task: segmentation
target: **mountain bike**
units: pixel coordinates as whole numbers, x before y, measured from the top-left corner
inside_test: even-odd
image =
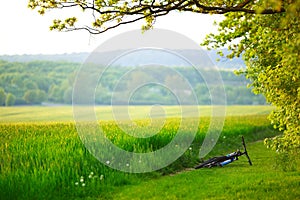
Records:
[[[222,156],[214,157],[206,161],[205,161],[194,167],[195,169],[204,168],[210,168],[212,167],[221,166],[221,167],[231,163],[237,160],[238,160],[239,157],[245,155],[247,158],[250,166],[252,163],[247,151],[245,141],[243,135],[242,137],[242,144],[244,148],[244,152],[242,152],[239,150],[236,151],[229,154],[225,156]]]

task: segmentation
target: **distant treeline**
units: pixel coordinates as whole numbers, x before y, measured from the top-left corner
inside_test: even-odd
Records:
[[[242,105],[261,104],[265,104],[265,100],[263,96],[253,94],[250,88],[247,88],[248,81],[242,76],[237,76],[231,71],[220,71],[224,83],[218,82],[210,84],[209,89],[207,86],[207,77],[202,78],[200,73],[189,67],[172,67],[172,71],[177,73],[171,73],[169,68],[159,66],[155,66],[145,69],[136,67],[110,67],[108,71],[102,67],[103,74],[101,76],[91,69],[96,68],[101,68],[101,66],[91,65],[90,76],[99,76],[99,83],[95,89],[95,104],[106,105],[111,104],[111,99],[116,97],[115,104],[131,104],[135,105],[152,104],[152,103],[170,105],[178,104],[177,97],[183,95],[187,97],[194,95],[200,105],[207,105],[211,104],[211,96],[212,90],[220,90],[224,84],[227,100],[227,104],[232,105],[237,104]],[[81,64],[77,63],[65,62],[39,61],[23,62],[9,62],[0,60],[0,106],[25,105],[35,105],[45,102],[57,104],[72,104],[72,98],[73,86],[77,72],[80,68]],[[183,81],[187,82],[192,90],[193,94],[181,85]],[[131,91],[130,99],[122,99],[122,95]],[[152,79],[160,82],[160,84],[151,83]],[[188,104],[191,102],[187,101],[184,103]],[[213,76],[208,79],[214,79]],[[125,97],[130,97],[126,94]]]

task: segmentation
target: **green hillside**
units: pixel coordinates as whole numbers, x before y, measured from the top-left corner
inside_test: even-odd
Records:
[[[178,81],[178,77],[183,77],[190,85],[197,98],[198,104],[203,105],[211,105],[211,99],[210,95],[212,91],[222,89],[222,83],[217,83],[209,90],[207,86],[207,77],[202,77],[195,69],[184,67],[172,67],[172,71],[180,75],[172,75],[169,68],[159,66],[155,66],[145,69],[141,69],[134,67],[113,67],[106,70],[101,66],[92,65],[91,69],[95,67],[105,72],[102,76],[92,71],[88,73],[94,76],[99,76],[99,83],[95,89],[95,102],[100,105],[111,104],[112,95],[117,97],[123,94],[125,91],[130,89],[130,84],[138,83],[139,79],[143,81],[148,80],[150,75],[155,76],[155,80],[159,80],[162,84],[150,84],[144,86],[140,88],[132,95],[129,103],[133,105],[158,104],[173,105],[178,104],[170,88],[162,87],[163,84],[175,85],[179,88],[178,93],[188,98],[186,91],[180,88]],[[43,102],[59,104],[70,104],[72,101],[72,94],[73,86],[77,71],[80,69],[81,63],[43,61],[15,62],[0,61],[0,105],[35,105]],[[227,104],[231,105],[238,104],[242,105],[265,104],[265,99],[261,96],[257,96],[250,92],[252,90],[246,87],[248,83],[244,76],[237,76],[231,71],[219,71],[222,77],[227,98]],[[124,102],[120,101],[116,102],[118,104],[127,104],[127,98]],[[119,80],[126,81],[124,84]],[[122,80],[126,74],[126,79]],[[129,70],[132,73],[128,74]]]

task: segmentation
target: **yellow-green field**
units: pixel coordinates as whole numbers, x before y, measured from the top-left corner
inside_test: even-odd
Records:
[[[74,121],[73,114],[73,106],[59,106],[55,107],[37,106],[22,106],[20,107],[0,107],[0,123],[3,122],[60,122],[64,121],[66,122],[70,122]],[[142,119],[149,118],[150,111],[154,107],[148,106],[132,106],[128,107],[120,106],[115,106],[113,111],[112,106],[97,106],[94,108],[98,119],[101,120],[114,120],[113,112],[117,112],[120,110],[124,111],[128,111],[132,119]],[[226,116],[232,116],[257,115],[264,115],[269,113],[273,110],[273,106],[228,106],[225,108],[226,112]],[[155,118],[163,118],[166,116],[170,118],[181,116],[181,108],[177,106],[164,106],[162,107],[165,112],[160,115],[156,115]],[[198,109],[200,117],[206,117],[211,115],[212,110],[212,106],[199,106]],[[195,106],[185,106],[185,110],[186,109],[190,111],[190,117],[197,117],[195,111],[194,113]],[[216,106],[216,110],[220,107]]]
[[[193,107],[186,109],[192,113],[182,128],[185,135],[192,134],[190,127],[198,123],[197,132],[191,145],[178,159],[168,166],[154,172],[135,174],[115,170],[98,161],[86,148],[81,141],[84,137],[78,135],[74,121],[71,106],[57,107],[39,107],[16,107],[0,108],[0,199],[200,199],[224,199],[248,198],[273,199],[280,199],[284,197],[295,200],[299,194],[299,167],[292,165],[289,160],[283,159],[288,162],[287,172],[274,167],[275,153],[271,153],[260,143],[259,148],[250,142],[261,141],[266,137],[271,137],[280,133],[273,130],[266,115],[274,108],[267,106],[230,106],[226,108],[226,115],[223,130],[214,149],[208,156],[228,153],[241,147],[240,135],[243,135],[250,147],[250,155],[253,159],[254,166],[250,167],[244,158],[224,169],[214,169],[186,172],[171,177],[179,177],[173,179],[168,175],[194,167],[199,161],[199,151],[211,120],[211,107],[205,106],[199,106],[200,116],[194,116]],[[96,107],[95,112],[99,120],[103,120],[100,124],[106,136],[117,146],[127,151],[140,153],[149,152],[162,148],[170,143],[177,131],[181,116],[179,107],[165,106],[163,108],[167,118],[157,134],[146,138],[135,138],[127,134],[119,127],[117,122],[113,122],[112,107]],[[142,125],[148,123],[152,107],[138,106],[129,108],[130,117],[137,120]],[[127,131],[139,131],[143,134],[142,129],[135,129],[127,120],[122,122],[127,127]],[[155,115],[153,122],[160,124],[160,115]],[[120,106],[118,111],[128,109]],[[209,185],[200,187],[201,182]],[[160,184],[156,189],[151,185]],[[138,191],[142,194],[137,194],[132,191]],[[88,137],[95,137],[89,133]],[[280,182],[284,176],[284,183]],[[280,195],[275,195],[278,190]],[[268,169],[269,173],[264,174]]]

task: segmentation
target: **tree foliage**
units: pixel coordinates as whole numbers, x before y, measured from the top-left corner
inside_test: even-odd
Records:
[[[5,103],[6,95],[4,89],[0,87],[0,106],[3,106]]]
[[[72,16],[65,19],[54,19],[53,23],[50,29],[63,31],[78,30],[84,29],[95,34],[102,33],[110,29],[126,24],[135,22],[143,19],[145,22],[143,29],[148,29],[152,27],[158,17],[166,15],[173,11],[202,13],[207,14],[223,14],[231,12],[254,13],[259,12],[265,14],[269,14],[285,12],[284,6],[269,7],[257,10],[256,5],[262,1],[246,0],[74,0],[29,0],[28,5],[31,9],[37,9],[39,13],[43,15],[48,10],[66,8],[64,9],[80,8],[84,12],[88,13],[91,17],[89,24],[80,24],[79,20],[76,16]]]
[[[72,91],[75,78],[76,72],[80,65],[79,63],[39,61],[27,62],[22,63],[18,62],[0,62],[0,100],[3,99],[1,106],[11,104],[17,105],[32,104],[39,104],[43,102],[66,104],[72,103]],[[121,95],[126,91],[133,91],[132,85],[138,85],[149,79],[149,74],[159,71],[156,78],[169,85],[176,85],[179,81],[175,78],[169,77],[169,70],[163,67],[159,68],[152,68],[145,72],[137,70],[128,77],[129,79],[124,84],[120,84],[123,75],[127,72],[135,69],[135,67],[115,66],[108,70],[101,78],[101,80],[95,91],[95,104],[111,104],[112,92],[115,95]],[[223,79],[227,96],[227,104],[231,105],[234,104],[265,104],[265,99],[260,95],[254,95],[251,90],[245,87],[247,82],[244,76],[236,77],[232,71],[225,70],[220,72]],[[131,101],[132,104],[145,104],[151,102],[159,102],[163,104],[174,105],[176,102],[168,89],[152,85],[140,89]],[[173,68],[189,81],[197,96],[199,104],[206,105],[211,104],[209,91],[203,79],[193,70],[188,67],[175,67]],[[96,74],[93,70],[91,74]],[[180,89],[180,87],[175,87],[175,89]],[[116,102],[119,103],[128,103],[127,102]],[[177,92],[183,92],[183,89]]]
[[[279,151],[298,151],[300,148],[300,54],[300,50],[299,46],[300,42],[300,8],[300,1],[276,1],[273,5],[279,8],[284,7],[287,12],[270,15],[253,15],[242,13],[229,13],[225,15],[226,19],[219,24],[219,34],[210,34],[207,38],[204,44],[216,48],[226,45],[233,52],[228,57],[238,56],[242,55],[247,64],[247,69],[239,71],[239,74],[243,73],[248,78],[252,81],[251,86],[253,86],[253,92],[264,94],[267,100],[278,108],[269,117],[274,127],[284,132],[283,135],[265,141],[268,146]]]
[[[15,103],[16,98],[13,94],[9,93],[8,93],[6,97],[5,105],[8,106],[13,106]]]
[[[80,63],[56,62],[43,61],[21,62],[12,62],[0,61],[0,106],[7,105],[13,105],[35,104],[39,104],[45,101],[50,101],[53,103],[70,103],[64,101],[63,94],[72,86],[73,82],[69,82],[71,78],[75,76],[76,70]]]

